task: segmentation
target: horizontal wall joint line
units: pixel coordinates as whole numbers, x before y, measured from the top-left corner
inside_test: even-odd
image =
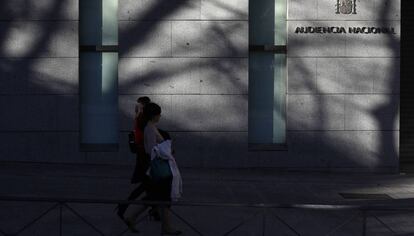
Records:
[[[248,19],[168,19],[162,18],[160,19],[148,19],[144,20],[132,19],[119,19],[118,22],[248,22]]]
[[[10,96],[8,97],[19,96],[19,97],[26,96],[77,96],[80,94],[70,94],[72,93],[64,94],[28,94],[24,93],[20,94],[1,94],[0,92],[0,96],[6,97]]]
[[[0,59],[11,59],[15,60],[20,59],[61,59],[59,58],[64,59],[79,59],[79,57],[63,57],[65,56],[57,57],[51,56],[45,57],[41,56],[37,57],[4,57],[0,56]],[[78,48],[74,48],[74,50],[78,50]]]
[[[383,24],[382,20],[383,21],[388,22],[395,22],[397,23],[401,21],[401,19],[291,19],[287,19],[287,22],[297,22],[301,21],[314,22],[373,22],[380,24]],[[380,23],[377,22],[380,20],[382,21]]]
[[[148,95],[155,96],[159,95],[174,96],[183,96],[187,95],[191,96],[198,95],[209,96],[214,95],[233,96],[245,96],[249,94],[247,93],[238,94],[234,93],[233,94],[225,93],[227,94],[215,93],[210,94],[206,93],[132,93],[134,94],[126,93],[120,93],[117,95],[121,96],[140,95]]]
[[[0,134],[3,133],[57,133],[55,134],[64,133],[78,133],[81,131],[77,130],[0,130]]]
[[[399,55],[398,57],[392,56],[394,57],[386,56],[388,57],[378,56],[374,56],[370,57],[364,56],[290,56],[288,55],[287,59],[292,58],[311,58],[316,59],[320,58],[322,59],[327,58],[332,59],[330,58],[347,59],[383,59],[383,58],[398,59],[396,58],[400,59]]]
[[[17,22],[79,22],[79,19],[0,19],[0,22],[14,23]]]
[[[248,133],[248,131],[232,131],[214,130],[210,131],[194,130],[170,130],[166,129],[166,131],[176,133]],[[124,133],[128,133],[132,131],[130,130],[123,130],[120,132]]]
[[[287,93],[287,95],[316,95],[320,96],[327,95],[400,95],[400,93]]]
[[[188,57],[184,57],[164,56],[166,57],[161,56],[157,57],[145,56],[137,56],[135,57],[129,56],[127,57],[119,57],[119,59],[130,59],[128,58],[135,59],[133,58],[140,59],[248,59],[248,56],[238,57],[232,57],[226,56],[218,57],[220,56],[214,57],[204,57],[200,56]]]
[[[338,130],[328,129],[324,130],[320,129],[317,129],[313,130],[287,130],[287,132],[323,132],[327,131],[344,132],[350,131],[353,132],[400,132],[400,130]]]

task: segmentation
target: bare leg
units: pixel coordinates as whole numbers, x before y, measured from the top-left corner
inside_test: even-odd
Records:
[[[162,217],[162,230],[163,234],[176,235],[182,234],[181,233],[181,231],[174,229],[171,224],[170,213],[170,212],[169,208],[165,207],[160,207],[160,209]]]
[[[132,232],[139,232],[135,227],[135,223],[137,219],[142,213],[146,211],[148,207],[146,206],[139,206],[139,208],[129,216],[124,218],[126,219],[124,220],[128,227]]]
[[[146,210],[147,210],[148,207],[146,206],[139,206],[139,208],[135,211],[128,217],[126,217],[126,219],[131,220],[133,220],[135,222],[138,217]]]
[[[140,195],[144,193],[146,187],[144,183],[141,183],[140,185],[131,192],[128,198],[128,200],[132,200],[137,199]],[[118,213],[117,211],[118,216],[122,219],[125,217],[123,216],[127,209],[129,205],[130,204],[118,204]]]

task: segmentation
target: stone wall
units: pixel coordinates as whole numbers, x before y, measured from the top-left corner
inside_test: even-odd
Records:
[[[163,107],[160,127],[171,132],[176,141],[176,157],[182,166],[207,167],[231,167],[244,165],[247,153],[248,75],[248,0],[216,1],[195,0],[157,1],[119,0],[120,49],[119,82],[120,90],[121,128],[125,132],[131,129],[134,104],[137,97],[145,95]]]
[[[310,148],[298,155],[312,160],[306,161],[308,166],[335,168],[395,169],[398,165],[399,110],[400,24],[400,2],[383,0],[356,1],[356,14],[336,14],[335,1],[320,0],[302,1],[290,0],[288,10],[288,28],[289,33],[288,52],[288,128],[291,141],[298,145],[295,149],[305,145]],[[334,26],[346,28],[346,34],[305,34],[295,33],[295,29],[300,26],[325,27]],[[359,34],[349,33],[349,27],[394,27],[396,34]]]
[[[79,152],[78,130],[78,0],[61,0],[57,1],[47,0],[0,0],[0,19],[0,133],[0,160],[7,161],[28,161],[53,162],[58,161],[81,162],[85,161],[85,154]]]
[[[380,0],[357,1],[357,14],[336,14],[335,0],[288,0],[288,12],[287,141],[288,149],[284,151],[248,151],[248,0],[119,0],[119,79],[120,150],[116,152],[80,152],[79,146],[78,63],[78,0],[48,0],[12,1],[2,0],[0,12],[0,98],[0,161],[70,162],[128,164],[134,163],[134,155],[128,152],[127,132],[132,129],[134,105],[137,97],[146,95],[162,107],[161,128],[170,131],[175,139],[176,157],[181,166],[238,168],[243,167],[278,167],[284,169],[374,171],[392,171],[398,167],[399,123],[399,69],[400,1]],[[340,26],[346,28],[356,26],[387,26],[395,28],[397,34],[295,34],[296,26]]]

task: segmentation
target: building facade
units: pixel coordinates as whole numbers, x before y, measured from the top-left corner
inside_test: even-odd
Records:
[[[159,126],[173,135],[178,165],[186,167],[225,168],[254,168],[259,167],[301,170],[366,171],[394,172],[399,170],[400,1],[382,0],[250,0],[89,0],[3,0],[0,12],[0,111],[0,161],[109,164],[134,164],[134,155],[128,151],[127,135],[133,126],[134,106],[138,97],[147,96],[162,107],[162,116]]]

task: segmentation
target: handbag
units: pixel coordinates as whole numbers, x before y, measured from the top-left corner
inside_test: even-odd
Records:
[[[128,140],[129,148],[132,153],[137,153],[137,146],[135,142],[135,136],[134,131],[130,131],[128,134]]]
[[[152,178],[152,180],[156,182],[159,181],[170,178],[172,177],[172,173],[170,168],[169,161],[161,158],[159,157],[155,157],[151,162],[150,167],[151,167],[150,171],[150,175]]]

